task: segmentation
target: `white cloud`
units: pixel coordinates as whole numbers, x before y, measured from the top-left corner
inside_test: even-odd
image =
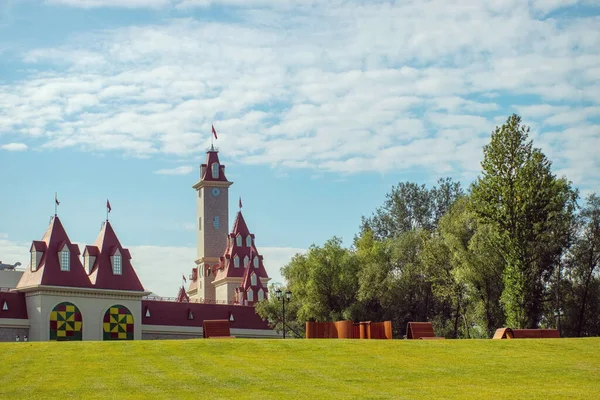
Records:
[[[9,144],[0,145],[0,149],[8,151],[24,151],[28,149],[28,145],[21,143],[7,143]]]
[[[600,105],[600,36],[598,15],[560,17],[560,10],[575,2],[541,1],[478,2],[434,0],[427,2],[322,2],[247,0],[166,1],[160,0],[52,0],[73,6],[179,7],[178,15],[184,15],[189,7],[219,4],[235,15],[234,22],[198,21],[186,18],[84,34],[57,47],[28,50],[22,59],[31,67],[53,63],[55,72],[33,73],[24,80],[0,86],[0,131],[41,138],[42,147],[121,151],[145,158],[160,154],[190,161],[210,143],[210,124],[217,124],[219,147],[239,162],[347,173],[423,168],[428,172],[472,176],[476,173],[489,132],[515,110],[523,114],[524,122],[539,129],[534,135],[549,153],[557,154],[564,145],[575,149],[580,144],[564,133],[571,127],[592,128]],[[579,170],[583,154],[597,162],[598,155],[581,150],[558,155],[557,168],[570,168],[583,186],[600,176],[598,169]],[[555,132],[563,136],[560,147],[544,135]]]
[[[60,5],[64,5],[73,7],[86,8],[114,7],[125,8],[158,8],[166,6],[174,2],[171,0],[45,0],[47,4]]]
[[[156,174],[171,175],[185,175],[191,173],[193,169],[192,168],[191,166],[181,166],[176,168],[168,169],[163,169],[155,171]]]

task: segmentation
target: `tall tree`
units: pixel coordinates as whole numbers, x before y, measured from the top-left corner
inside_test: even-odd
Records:
[[[453,182],[451,178],[438,179],[437,185],[430,189],[412,182],[404,182],[392,187],[391,191],[387,194],[383,206],[379,207],[371,217],[367,218],[363,217],[361,231],[367,229],[372,231],[375,239],[380,240],[397,237],[408,231],[418,229],[433,231],[442,215],[447,211],[450,206],[463,192],[459,182]]]
[[[577,194],[565,179],[558,179],[551,173],[551,163],[539,149],[533,147],[532,141],[528,140],[529,128],[521,124],[521,117],[513,115],[492,133],[490,143],[484,147],[484,159],[482,163],[482,174],[472,186],[472,210],[482,222],[491,224],[497,232],[495,243],[501,251],[506,263],[503,274],[504,288],[502,299],[508,324],[516,328],[537,327],[541,317],[546,293],[546,284],[568,243],[568,222],[572,217]]]

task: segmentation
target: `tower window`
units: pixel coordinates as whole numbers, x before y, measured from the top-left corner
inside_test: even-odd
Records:
[[[252,245],[252,238],[249,234],[246,238],[246,247],[251,247]]]
[[[60,267],[61,271],[70,271],[70,254],[67,247],[65,246],[63,250],[61,252],[61,265]]]
[[[236,245],[240,247],[242,246],[242,239],[241,235],[238,235],[236,238]]]
[[[235,255],[234,258],[234,266],[235,268],[239,268],[239,259],[238,255]]]
[[[247,268],[249,260],[248,256],[245,256],[244,259],[244,268]]]
[[[121,275],[122,273],[122,269],[121,256],[119,255],[115,255],[113,259],[113,274],[117,275]]]
[[[257,256],[255,256],[253,260],[254,268],[259,268],[259,257]]]
[[[37,256],[36,251],[32,251],[31,254],[31,269],[32,271],[36,271],[37,269]]]
[[[254,301],[253,296],[253,290],[251,289],[249,289],[247,293],[247,297],[249,302],[250,302]]]
[[[258,292],[258,301],[262,301],[264,298],[264,292],[261,288]]]
[[[218,179],[219,175],[219,164],[215,162],[216,163],[213,163],[211,167],[212,169],[212,178],[214,179]]]
[[[220,221],[219,216],[214,216],[213,219],[213,225],[215,229],[218,229],[220,226]]]
[[[198,221],[199,227],[200,232],[202,229],[202,219],[203,218],[199,217],[199,223]]]
[[[251,276],[251,284],[252,286],[256,286],[257,284],[257,279],[256,274],[253,273]]]

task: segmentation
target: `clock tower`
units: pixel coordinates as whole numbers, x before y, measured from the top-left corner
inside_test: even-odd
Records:
[[[220,258],[226,250],[229,226],[228,215],[228,189],[233,182],[228,181],[225,175],[225,166],[219,163],[218,150],[212,146],[207,153],[206,163],[200,165],[200,181],[193,186],[196,192],[197,212],[196,228],[197,232],[197,245],[196,272],[192,284],[187,291],[191,299],[215,300],[215,289],[213,283],[215,270],[219,264]]]

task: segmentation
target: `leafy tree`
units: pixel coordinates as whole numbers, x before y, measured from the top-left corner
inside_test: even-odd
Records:
[[[594,326],[594,322],[599,320],[598,296],[600,283],[600,198],[595,193],[588,196],[577,221],[578,231],[567,261],[567,275],[572,284],[571,289],[573,293],[574,318],[573,335],[580,336],[591,333],[586,327],[587,322]],[[600,331],[596,331],[592,334],[600,334]]]
[[[433,231],[441,217],[455,200],[463,193],[460,183],[454,182],[449,178],[438,180],[438,185],[429,190],[423,185],[410,182],[401,183],[393,187],[391,192],[387,194],[383,206],[379,207],[370,218],[362,218],[361,231],[368,229],[372,231],[375,238],[379,240],[393,238],[411,230],[420,229],[428,231]]]
[[[548,282],[569,241],[568,226],[574,210],[577,194],[565,179],[557,179],[551,172],[551,162],[528,139],[529,128],[521,124],[521,117],[513,115],[492,133],[490,143],[484,147],[484,155],[482,176],[472,185],[472,210],[481,222],[491,225],[496,233],[494,240],[506,263],[503,273],[504,288],[502,299],[508,324],[516,328],[537,327],[542,315]]]

